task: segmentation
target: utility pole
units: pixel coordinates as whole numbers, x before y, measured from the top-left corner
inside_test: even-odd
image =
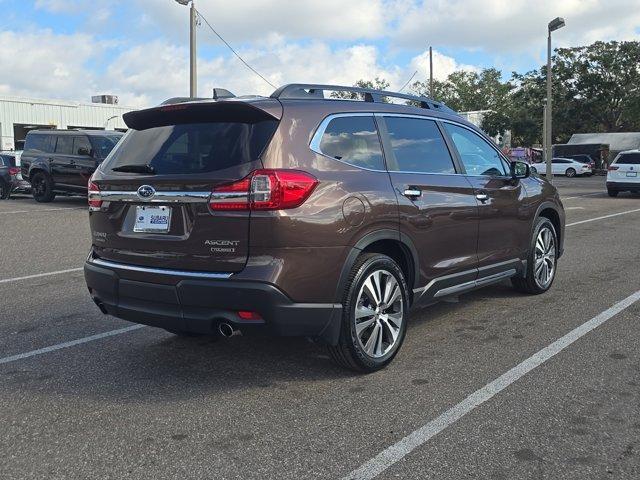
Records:
[[[197,18],[197,14],[193,0],[192,0],[190,10],[190,97],[193,98],[197,97],[197,68],[196,64],[197,60],[196,49],[196,38]]]
[[[429,50],[429,54],[430,74],[430,78],[429,83],[430,87],[430,98],[434,98],[433,83],[433,59],[432,48],[430,45]]]
[[[564,18],[558,17],[548,23],[547,62],[546,92],[547,96],[546,101],[546,109],[544,135],[544,149],[546,165],[546,178],[549,182],[553,182],[552,163],[552,106],[552,56],[551,33],[556,30],[565,26]]]
[[[190,10],[190,98],[197,98],[197,74],[196,61],[197,57],[196,52],[196,39],[197,17],[197,12],[195,8],[195,0],[174,0],[178,3],[185,6],[191,3]]]

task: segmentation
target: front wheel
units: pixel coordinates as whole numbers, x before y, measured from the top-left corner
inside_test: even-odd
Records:
[[[402,271],[395,261],[386,255],[378,254],[364,254],[358,260],[352,269],[346,291],[343,298],[343,310],[341,330],[338,345],[329,347],[329,353],[340,366],[363,372],[372,372],[383,368],[393,360],[403,342],[406,331],[406,317],[408,309],[408,288]]]
[[[565,173],[567,177],[575,177],[577,172],[576,171],[576,170],[572,168],[568,168]]]
[[[32,192],[35,201],[41,203],[47,203],[53,201],[55,197],[55,193],[53,190],[53,181],[49,175],[43,172],[38,172],[31,178]]]
[[[557,261],[559,250],[557,234],[553,223],[548,219],[544,217],[540,217],[536,222],[532,237],[527,260],[526,277],[512,278],[512,283],[515,288],[523,293],[536,294],[540,294],[546,292],[551,286],[555,278],[557,267]]]

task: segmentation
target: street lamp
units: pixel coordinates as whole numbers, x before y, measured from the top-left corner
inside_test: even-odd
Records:
[[[196,58],[196,31],[197,15],[195,7],[194,0],[174,0],[178,3],[185,6],[191,3],[190,10],[190,97],[194,99],[197,95],[197,81]]]
[[[115,115],[106,119],[105,123],[104,124],[104,130],[107,130],[108,126],[110,121],[119,117],[119,115]]]
[[[548,23],[547,68],[547,89],[546,108],[544,122],[544,147],[546,163],[546,177],[548,181],[553,182],[552,165],[552,79],[552,59],[551,32],[559,29],[565,26],[564,18],[558,17]]]

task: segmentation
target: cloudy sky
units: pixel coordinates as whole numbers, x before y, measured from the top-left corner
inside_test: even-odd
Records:
[[[555,33],[556,46],[576,46],[599,40],[640,40],[640,0],[208,0],[196,0],[196,7],[242,56],[275,85],[296,82],[351,84],[361,78],[385,77],[396,90],[418,69],[417,80],[428,76],[428,45],[435,47],[434,76],[443,78],[455,69],[477,69],[494,66],[508,75],[512,70],[523,71],[538,67],[545,59],[547,21],[557,16],[565,17],[568,26]],[[88,101],[92,94],[105,93],[119,95],[121,105],[148,106],[169,97],[188,94],[188,9],[172,0],[0,0],[0,94]],[[199,95],[208,96],[214,86],[227,88],[237,94],[269,94],[274,89],[240,64],[203,23],[198,29]]]

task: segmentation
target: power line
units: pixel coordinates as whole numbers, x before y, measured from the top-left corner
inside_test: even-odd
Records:
[[[217,37],[221,40],[238,59],[248,68],[268,84],[275,89],[278,88],[274,85],[256,70],[245,61],[233,48],[212,26],[200,11],[196,9],[196,11],[200,17]]]
[[[402,92],[404,89],[411,81],[415,76],[417,73],[417,69],[412,75],[398,91],[398,93]]]

